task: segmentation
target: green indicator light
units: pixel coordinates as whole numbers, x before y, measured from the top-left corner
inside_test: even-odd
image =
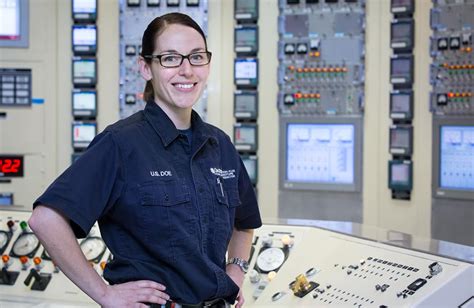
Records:
[[[28,228],[28,226],[27,222],[23,221],[21,221],[20,223],[20,227],[23,231],[24,230]]]

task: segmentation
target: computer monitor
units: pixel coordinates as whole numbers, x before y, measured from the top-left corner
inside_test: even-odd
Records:
[[[72,0],[72,16],[75,23],[94,23],[97,18],[97,0]]]
[[[413,119],[413,90],[406,90],[404,91],[392,91],[390,94],[390,118],[394,120],[405,121]]]
[[[29,41],[29,0],[9,0],[7,1],[0,1],[0,47],[19,47],[24,48],[28,47]]]
[[[234,126],[234,144],[237,150],[243,152],[255,152],[258,147],[258,140],[257,125],[253,123],[235,123]]]
[[[390,77],[390,81],[394,87],[410,87],[413,82],[413,73],[414,61],[412,55],[396,55],[391,58]]]
[[[254,26],[248,26],[236,25],[234,32],[234,51],[239,55],[256,55],[258,51],[258,27],[253,25]]]
[[[361,141],[362,137],[361,132],[362,121],[360,117],[348,118],[314,118],[308,119],[291,117],[281,119],[280,128],[281,126],[280,136],[284,139],[280,140],[280,152],[282,156],[280,167],[281,172],[280,179],[281,189],[310,190],[351,191],[361,191],[361,154],[362,148]]]
[[[74,149],[85,149],[95,137],[97,132],[97,126],[96,122],[88,122],[76,121],[72,123],[72,143]]]
[[[388,167],[389,169],[389,178],[388,185],[391,190],[396,191],[411,191],[412,189],[413,178],[412,167],[412,162],[409,160],[391,160]]]
[[[400,155],[407,156],[412,154],[413,150],[413,127],[410,125],[393,125],[390,127],[389,144],[389,152],[394,155]]]
[[[74,55],[95,55],[97,50],[97,25],[72,25],[72,46]]]
[[[258,0],[235,0],[234,3],[234,17],[238,23],[250,23],[254,22],[259,19],[258,18]]]
[[[72,65],[73,83],[75,87],[94,87],[96,83],[97,79],[97,70],[96,59],[94,58],[74,57],[72,61]]]
[[[97,115],[97,94],[96,90],[88,89],[74,89],[72,93],[72,112],[74,117],[87,117],[85,118],[94,117]]]
[[[414,19],[394,19],[391,24],[391,47],[395,53],[405,52],[409,52],[413,49],[414,41]]]
[[[257,156],[253,155],[241,155],[241,158],[243,162],[248,174],[252,184],[256,184],[258,180],[258,161]]]
[[[258,115],[258,93],[255,91],[244,91],[238,90],[234,92],[234,118],[241,120],[255,120]]]
[[[457,118],[434,118],[433,123],[433,194],[434,198],[445,198],[474,200],[474,126],[472,118],[462,117]]]
[[[236,58],[234,61],[234,82],[237,87],[246,88],[256,88],[258,84],[258,58]]]

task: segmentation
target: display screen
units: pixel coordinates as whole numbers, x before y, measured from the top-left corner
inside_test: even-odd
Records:
[[[400,40],[411,39],[412,33],[413,33],[412,28],[412,24],[407,22],[399,22],[397,23],[392,23],[391,28],[392,40]]]
[[[74,15],[75,14],[80,13],[84,13],[95,14],[97,10],[97,0],[73,0],[72,7]]]
[[[412,142],[411,141],[411,129],[407,127],[402,127],[396,126],[398,127],[391,127],[390,130],[390,148],[392,152],[396,149],[403,150],[403,154],[407,154],[411,153],[411,146]]]
[[[86,146],[92,141],[96,134],[96,124],[94,123],[81,123],[75,122],[77,123],[73,123],[73,140],[74,144],[82,144]]]
[[[411,189],[412,181],[411,162],[407,161],[390,161],[389,166],[390,170],[389,171],[390,176],[389,183],[390,188],[400,188]]]
[[[400,93],[396,93],[398,94],[391,94],[391,102],[390,106],[391,108],[391,112],[400,113],[411,113],[411,108],[410,104],[411,98],[411,94],[409,93],[404,94]]]
[[[241,94],[235,94],[235,108],[234,113],[235,117],[240,118],[249,118],[256,117],[257,115],[257,98],[256,93],[246,94],[247,93],[243,93]]]
[[[78,111],[92,111],[94,115],[95,114],[96,108],[96,92],[94,91],[76,91],[78,92],[73,92],[73,111],[74,113]]]
[[[79,26],[81,25],[74,25],[73,27],[73,31],[72,35],[73,39],[73,45],[78,46],[91,46],[95,48],[97,41],[97,29],[95,25]]]
[[[0,40],[18,40],[20,37],[20,0],[2,0],[0,3]]]
[[[257,0],[235,0],[235,8],[237,12],[242,13],[253,13],[256,11],[257,7]]]
[[[391,60],[391,71],[392,75],[398,76],[403,75],[403,76],[408,75],[411,73],[411,59],[409,58],[396,58]]]
[[[235,47],[237,52],[240,51],[256,51],[257,49],[257,31],[258,31],[256,27],[245,27],[243,28],[239,28],[235,29]],[[239,50],[239,46],[241,48],[246,47],[250,49],[248,50]]]
[[[15,155],[0,155],[0,177],[23,177],[24,175],[24,158],[23,156]]]
[[[81,59],[83,60],[74,60],[73,63],[73,73],[75,78],[91,78],[95,79],[96,77],[96,64],[95,60],[87,60]]]
[[[257,179],[257,159],[254,157],[250,157],[246,156],[248,157],[242,157],[242,160],[244,164],[248,174],[252,182],[252,183],[256,183]]]
[[[13,193],[0,193],[0,206],[10,206],[14,204],[13,199]]]
[[[235,79],[256,79],[257,77],[257,60],[255,59],[237,59],[235,62]]]
[[[474,191],[474,126],[466,126],[444,125],[440,127],[440,184],[441,188]]]
[[[309,124],[291,123],[287,125],[286,156],[286,179],[293,182],[310,183],[345,184],[350,184],[354,183],[354,131],[355,129],[353,124]]]
[[[240,127],[235,127],[234,134],[234,140],[235,144],[244,144],[255,145],[256,143],[256,127],[254,126],[238,126]]]

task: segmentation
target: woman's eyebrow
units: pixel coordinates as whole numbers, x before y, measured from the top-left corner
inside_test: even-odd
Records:
[[[176,50],[172,49],[166,49],[168,50],[164,50],[160,52],[159,53],[159,54],[164,53],[180,53]],[[205,48],[199,47],[197,48],[192,49],[190,53],[192,53],[200,51],[205,51]]]

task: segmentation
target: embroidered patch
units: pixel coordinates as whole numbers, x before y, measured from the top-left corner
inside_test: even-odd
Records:
[[[236,178],[235,177],[235,169],[225,170],[223,170],[219,168],[210,168],[211,173],[212,173],[215,175],[219,176],[224,179]]]

